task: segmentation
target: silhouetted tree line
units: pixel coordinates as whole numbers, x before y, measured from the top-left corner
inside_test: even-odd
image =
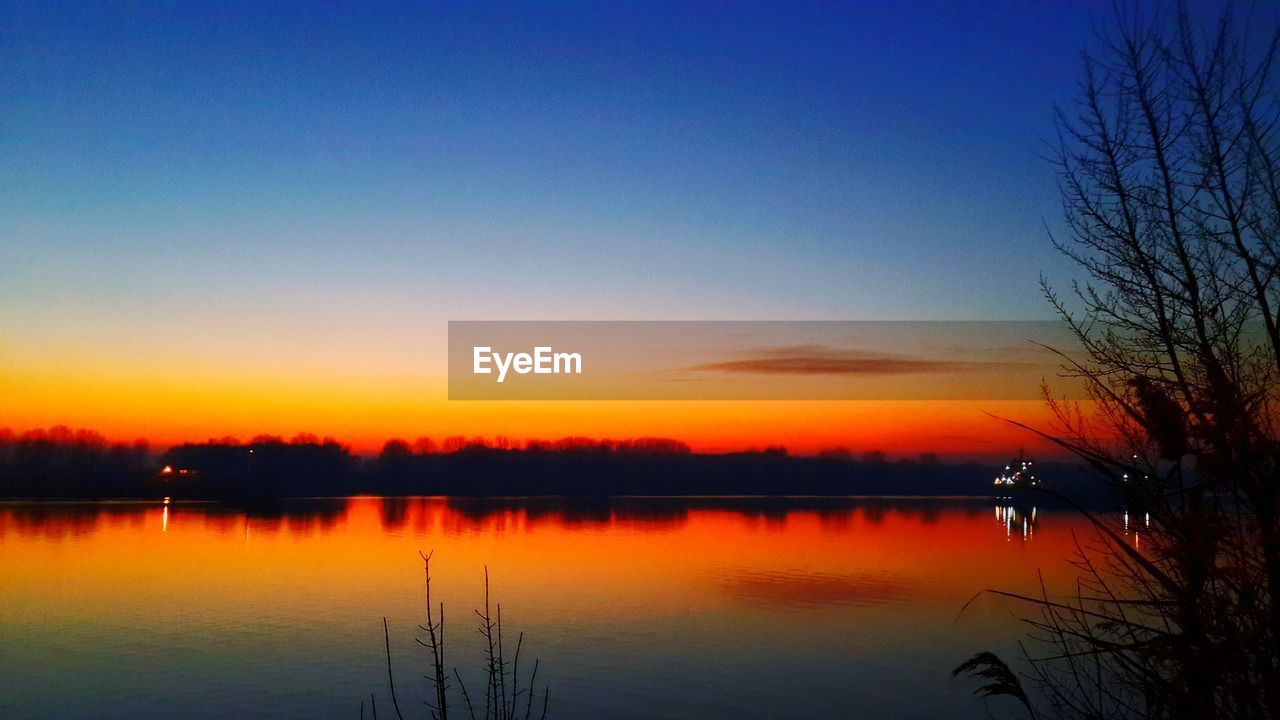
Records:
[[[981,495],[991,493],[989,468],[976,463],[945,464],[928,452],[918,461],[889,461],[877,450],[858,457],[847,451],[828,451],[814,457],[791,456],[782,448],[722,454],[694,454],[683,442],[659,437],[617,441],[573,437],[552,441],[530,441],[520,448],[508,441],[452,438],[439,445],[427,440],[389,440],[375,458],[361,458],[333,439],[304,434],[287,441],[277,436],[257,436],[245,444],[231,438],[178,445],[154,456],[145,443],[111,444],[95,432],[57,428],[18,435],[0,430],[0,497],[133,497],[218,498],[249,501],[304,496],[338,496],[354,494],[485,496],[566,495]],[[1070,483],[1080,473],[1067,465],[1055,471],[1047,466],[1044,473]]]
[[[411,453],[403,445],[389,443],[377,460],[369,479],[377,484],[371,490],[391,494],[437,494],[458,496],[547,495],[720,495],[981,494],[990,492],[989,473],[979,464],[925,465],[913,462],[861,462],[841,457],[798,457],[779,449],[721,454],[694,454],[678,443],[670,449],[585,444],[533,444],[519,451],[472,445],[451,453]]]
[[[7,429],[0,429],[0,497],[73,497],[96,498],[129,496],[137,494],[152,468],[151,452],[147,443],[140,440],[134,443],[112,443],[96,432],[57,426],[47,430],[39,429],[16,434]]]
[[[173,447],[160,457],[159,484],[172,496],[228,497],[249,499],[338,494],[351,491],[361,478],[361,461],[344,446],[331,439],[319,440],[312,436],[301,436],[288,443],[279,437],[260,436],[244,445],[223,441],[199,444],[187,443]]]

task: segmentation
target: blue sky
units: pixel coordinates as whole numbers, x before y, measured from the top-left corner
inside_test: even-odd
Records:
[[[6,258],[0,299],[16,326],[62,327],[79,311],[109,324],[143,322],[194,329],[204,315],[305,306],[350,323],[380,312],[412,324],[454,318],[1045,318],[1035,283],[1040,270],[1064,274],[1041,225],[1059,217],[1051,167],[1036,156],[1052,133],[1052,102],[1069,100],[1094,5],[941,2],[832,4],[623,4],[310,6],[299,3],[166,4],[6,3],[0,45],[6,110],[0,129],[0,246]]]
[[[1066,279],[1071,269],[1048,246],[1044,225],[1060,215],[1051,166],[1037,156],[1052,133],[1052,103],[1069,100],[1097,6],[1041,3],[383,5],[6,3],[0,11],[0,92],[0,320],[11,360],[36,366],[87,356],[128,369],[142,355],[181,370],[187,363],[284,368],[330,359],[326,373],[411,372],[442,361],[447,319],[1031,319],[1051,316],[1038,293],[1038,273]]]

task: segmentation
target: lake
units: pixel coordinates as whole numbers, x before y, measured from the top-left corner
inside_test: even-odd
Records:
[[[482,656],[474,609],[483,605],[486,564],[509,642],[524,632],[524,669],[540,658],[539,681],[551,685],[550,718],[984,718],[985,702],[971,694],[975,682],[950,678],[950,669],[979,649],[1014,654],[1020,631],[1010,602],[985,598],[961,614],[962,605],[984,587],[1035,592],[1040,569],[1052,587],[1065,587],[1071,575],[1072,531],[1088,536],[1087,524],[1070,513],[1003,508],[990,499],[544,499],[352,498],[292,500],[250,513],[210,503],[0,503],[0,717],[354,718],[373,692],[382,717],[390,717],[382,618],[389,622],[398,696],[407,717],[425,717],[427,653],[414,639],[423,620],[421,551],[432,550],[433,600],[445,602],[448,659],[480,695]]]

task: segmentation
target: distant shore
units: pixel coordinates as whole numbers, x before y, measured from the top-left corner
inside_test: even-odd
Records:
[[[271,440],[246,444],[210,443],[180,445],[156,456],[51,443],[6,454],[0,463],[0,497],[38,499],[174,498],[219,500],[246,503],[291,497],[387,496],[518,497],[582,496],[751,497],[1001,497],[1010,494],[991,485],[997,468],[975,462],[947,463],[935,459],[887,461],[881,456],[858,458],[846,455],[793,456],[780,449],[719,454],[697,454],[672,444],[539,446],[517,449],[471,446],[448,452],[416,452],[391,442],[378,458],[362,459],[336,443],[288,443]],[[1066,464],[1038,463],[1039,473],[1055,491],[1091,502],[1100,490],[1081,467]]]

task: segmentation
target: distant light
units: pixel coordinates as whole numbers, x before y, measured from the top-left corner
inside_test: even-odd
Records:
[[[161,473],[167,475],[172,474],[173,470],[172,466],[166,465],[162,468]]]

